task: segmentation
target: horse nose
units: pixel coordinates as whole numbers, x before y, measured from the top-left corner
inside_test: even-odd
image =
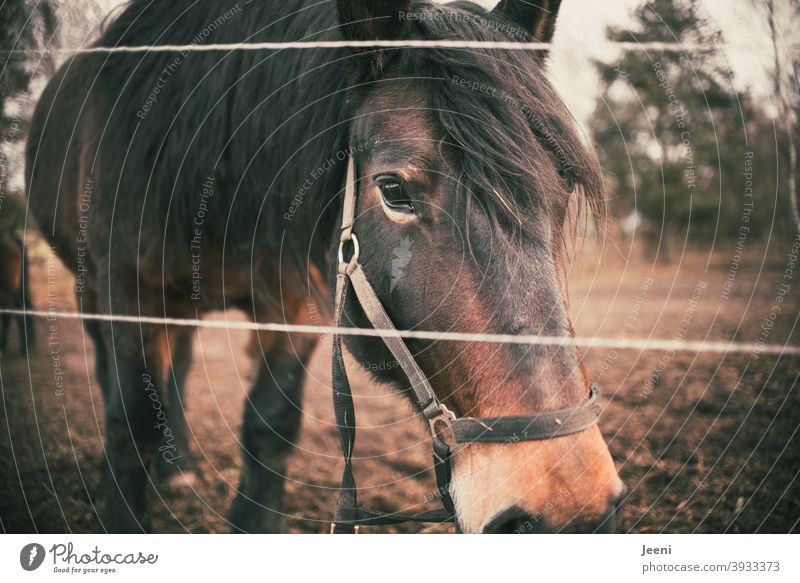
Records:
[[[625,501],[628,489],[622,483],[620,492],[612,499],[607,512],[598,520],[587,522],[578,520],[572,521],[560,528],[555,528],[550,525],[543,514],[532,514],[517,506],[513,506],[500,513],[487,523],[482,532],[486,534],[542,534],[556,532],[562,532],[586,534],[597,533],[614,533],[617,515]]]
[[[598,519],[590,521],[571,521],[561,529],[557,529],[558,532],[564,532],[576,534],[593,534],[614,533],[616,528],[617,517],[626,500],[628,490],[624,483],[620,482],[619,492],[611,498],[606,513]]]
[[[496,516],[485,526],[482,532],[485,534],[513,534],[544,533],[549,532],[542,515],[535,516],[518,507],[514,506],[507,509]]]
[[[556,529],[557,532],[562,532],[576,534],[603,534],[614,533],[616,528],[617,517],[626,500],[627,492],[627,487],[620,481],[619,491],[609,502],[606,513],[598,519],[588,521],[571,521],[566,525],[560,529]]]

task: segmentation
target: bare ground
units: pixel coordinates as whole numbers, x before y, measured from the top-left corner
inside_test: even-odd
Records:
[[[621,532],[797,532],[800,515],[800,437],[796,434],[800,423],[800,358],[600,349],[589,350],[585,358],[593,378],[602,388],[607,407],[600,424],[630,494],[618,527]],[[0,386],[3,404],[0,420],[0,528],[7,532],[95,532],[101,528],[93,513],[91,493],[99,479],[103,431],[102,400],[94,378],[92,347],[78,320],[37,321],[38,343],[27,358],[13,350],[0,359]],[[769,343],[800,345],[797,326],[800,309],[800,267],[785,280],[787,242],[773,252],[749,251],[726,292],[733,252],[686,252],[671,266],[619,260],[595,269],[593,260],[586,261],[571,275],[572,309],[577,335],[622,338],[735,339],[752,343],[768,323]],[[153,489],[151,498],[156,532],[223,532],[240,473],[239,437],[242,407],[254,366],[247,355],[247,332],[204,329],[198,333],[186,397],[192,449],[200,470],[195,484],[176,489]],[[362,377],[354,383],[360,424],[357,470],[364,503],[380,509],[421,509],[434,486],[425,434],[403,401]],[[334,502],[341,467],[330,407],[328,342],[323,342],[315,355],[305,393],[302,436],[289,464],[287,523],[290,532],[325,532]],[[35,303],[40,309],[75,310],[71,275],[43,249],[31,261]],[[58,368],[63,370],[65,390],[59,395],[56,385]],[[790,282],[790,292],[778,303],[779,284]],[[423,528],[402,525],[387,532],[414,532]],[[781,310],[772,321],[768,318],[775,305]]]

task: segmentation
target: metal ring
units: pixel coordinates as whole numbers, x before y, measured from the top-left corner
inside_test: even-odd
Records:
[[[348,239],[341,240],[338,251],[338,260],[340,265],[350,264],[358,260],[360,252],[360,248],[358,239],[355,233],[351,233]],[[348,241],[352,241],[353,247],[353,253],[348,262],[344,260],[344,246]]]
[[[428,419],[431,433],[434,439],[438,439],[438,434],[441,429],[448,429],[452,431],[452,423],[457,420],[457,416],[443,404],[439,403],[438,402],[437,413]],[[439,427],[440,423],[445,426],[443,428]]]

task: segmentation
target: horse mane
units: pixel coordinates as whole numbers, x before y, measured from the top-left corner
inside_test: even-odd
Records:
[[[521,227],[521,234],[536,238],[542,223],[533,219],[544,211],[553,219],[552,232],[565,240],[569,230],[565,227],[572,191],[580,191],[579,207],[589,210],[597,226],[602,229],[607,212],[601,171],[594,152],[581,140],[575,120],[547,78],[541,53],[522,50],[494,49],[427,48],[399,51],[399,62],[386,61],[388,65],[423,78],[436,79],[425,84],[431,109],[451,145],[455,146],[460,187],[467,206],[477,197],[497,220]],[[456,2],[441,6],[420,0],[410,9],[421,16],[412,20],[412,38],[431,40],[498,41],[534,41],[532,37],[517,25],[470,2]],[[460,85],[462,79],[479,90],[471,90]]]
[[[347,147],[346,80],[342,74],[348,50],[332,50],[173,52],[157,52],[140,55],[89,55],[80,58],[89,66],[81,69],[87,84],[98,74],[93,96],[105,129],[101,154],[111,157],[106,167],[124,164],[122,184],[147,182],[146,192],[126,192],[121,201],[148,222],[162,224],[166,244],[187,249],[194,230],[193,220],[202,204],[208,217],[203,226],[203,241],[248,260],[254,248],[260,256],[282,256],[305,274],[309,258],[326,256],[338,211],[331,201],[340,190],[345,168],[335,168],[309,187],[292,222],[283,217],[293,206],[299,190],[318,166]],[[233,3],[226,0],[170,0],[131,0],[114,20],[107,23],[96,46],[226,43],[339,39],[334,4],[294,0],[271,2]],[[214,196],[204,196],[205,186],[213,177]],[[130,145],[129,152],[119,152],[113,144]],[[293,244],[281,246],[281,232]],[[149,99],[158,85],[157,100]],[[139,197],[138,206],[129,199]]]
[[[291,223],[283,218],[314,169],[347,147],[351,84],[344,72],[351,53],[346,49],[329,50],[291,51],[125,55],[87,55],[86,82],[97,72],[98,118],[108,125],[102,136],[107,167],[120,166],[121,180],[106,185],[110,189],[148,177],[146,192],[130,191],[119,199],[127,210],[162,225],[165,241],[152,241],[156,245],[189,242],[199,205],[207,203],[209,220],[204,226],[203,240],[223,242],[228,250],[287,256],[304,275],[309,259],[325,270],[339,205],[345,167],[338,164],[308,188]],[[540,237],[543,212],[552,220],[551,232],[565,240],[564,222],[573,189],[577,188],[600,225],[605,212],[601,174],[596,159],[577,133],[575,121],[545,75],[541,55],[530,51],[443,48],[387,50],[386,68],[397,66],[402,73],[434,79],[423,84],[436,121],[457,155],[456,166],[465,209],[479,200],[498,222],[521,227],[521,234]],[[224,0],[176,0],[168,5],[150,0],[132,0],[118,17],[106,26],[98,46],[341,39],[333,3],[309,3],[305,0],[236,4],[238,13],[220,20],[233,6]],[[532,40],[517,26],[467,1],[441,5],[419,0],[410,10],[427,16],[410,22],[411,39],[484,41]],[[160,76],[166,85],[145,117],[141,109]],[[497,89],[499,96],[466,89],[453,81],[455,77]],[[202,200],[203,186],[212,175],[218,196]],[[283,248],[281,232],[293,242]],[[286,112],[283,117],[267,114],[268,110]]]

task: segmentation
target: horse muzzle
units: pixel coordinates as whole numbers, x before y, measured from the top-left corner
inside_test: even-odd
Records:
[[[619,507],[626,494],[626,488],[618,476],[609,451],[596,425],[582,432],[543,441],[518,442],[512,445],[479,443],[463,444],[454,452],[454,468],[451,491],[455,505],[459,531],[467,533],[504,533],[527,534],[558,532],[570,533],[613,532]]]

